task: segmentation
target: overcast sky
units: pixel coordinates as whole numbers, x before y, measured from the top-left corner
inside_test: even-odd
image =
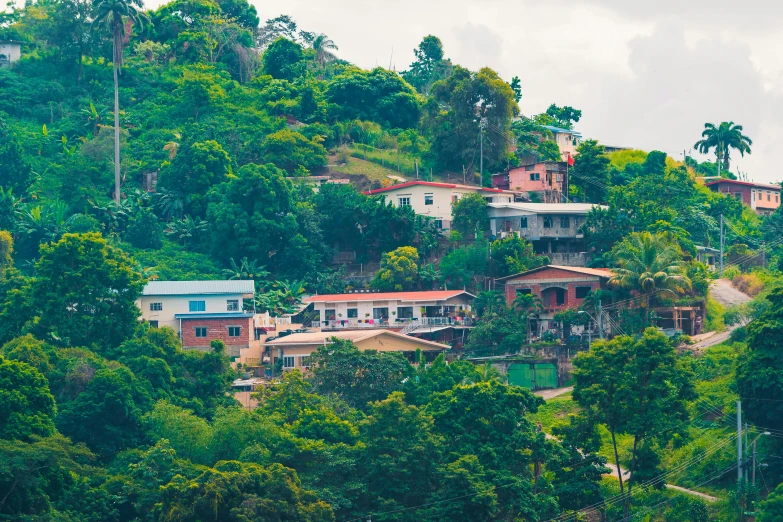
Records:
[[[520,108],[527,115],[543,112],[550,103],[582,109],[583,117],[576,127],[584,136],[608,144],[663,151],[680,160],[699,138],[705,122],[735,121],[754,142],[751,156],[732,158],[732,172],[740,168],[752,181],[782,181],[776,162],[783,134],[781,121],[783,86],[783,2],[773,0],[740,2],[724,0],[472,0],[271,0],[253,1],[262,21],[283,14],[291,15],[303,30],[326,33],[339,47],[338,56],[366,68],[394,65],[401,72],[413,61],[413,50],[427,33],[441,37],[447,58],[473,70],[489,65],[508,81],[515,75],[521,77],[523,92]]]

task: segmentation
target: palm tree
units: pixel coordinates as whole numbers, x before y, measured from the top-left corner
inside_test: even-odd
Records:
[[[637,292],[643,296],[643,304],[646,309],[646,320],[649,324],[651,303],[657,293],[673,296],[691,287],[691,282],[685,274],[685,264],[678,246],[668,240],[666,235],[647,232],[631,234],[613,249],[612,255],[618,267],[614,269],[614,274],[609,281],[610,285],[624,288]]]
[[[491,291],[481,291],[476,297],[473,304],[473,309],[479,318],[488,313],[496,312],[505,307],[505,298],[502,292],[489,290]]]
[[[730,163],[730,149],[734,149],[740,152],[743,157],[746,152],[750,154],[751,150],[752,141],[749,137],[742,134],[743,125],[736,125],[732,122],[722,122],[718,127],[710,123],[706,123],[702,135],[702,139],[697,142],[694,146],[700,153],[708,153],[710,150],[715,149],[718,167],[718,172],[720,175],[721,163],[724,171],[729,171]]]
[[[506,376],[502,374],[499,370],[488,361],[483,365],[475,366],[477,376],[476,382],[506,382]]]
[[[230,268],[223,269],[223,273],[231,280],[240,279],[249,280],[260,280],[266,278],[270,273],[266,271],[264,266],[257,266],[257,260],[249,261],[247,257],[243,257],[238,265],[233,258],[230,258]]]
[[[330,51],[335,51],[339,50],[335,43],[325,34],[318,34],[312,41],[311,47],[315,52],[317,62],[323,67],[326,62],[330,62],[336,59],[336,56]]]
[[[173,160],[176,156],[178,152],[180,145],[179,140],[181,140],[181,133],[175,131],[173,134],[175,140],[170,141],[164,145],[163,150],[168,151],[169,155],[169,159]]]
[[[441,272],[435,268],[433,263],[428,264],[420,266],[418,272],[419,278],[423,286],[427,287],[429,289],[434,289],[435,283],[441,279]]]
[[[527,337],[529,342],[531,331],[530,324],[530,320],[539,317],[539,313],[544,309],[542,300],[539,296],[531,293],[527,294],[523,294],[519,293],[512,303],[512,308],[521,311],[525,316],[527,328]]]
[[[123,43],[126,29],[124,22],[125,17],[135,24],[142,25],[146,15],[140,10],[144,7],[142,0],[96,0],[94,6],[96,13],[93,24],[103,23],[108,27],[112,35],[113,51],[114,102],[115,174],[115,184],[114,199],[117,204],[120,200],[120,148],[118,82],[119,70],[122,66],[123,52]]]

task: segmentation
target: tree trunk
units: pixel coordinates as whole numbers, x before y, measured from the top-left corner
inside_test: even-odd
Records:
[[[615,435],[614,429],[610,429],[610,435],[611,433],[613,447],[615,458],[615,463],[617,470],[620,488],[620,494],[623,495],[624,493],[624,488],[623,484],[622,471],[620,465],[619,457]]]
[[[624,503],[624,519],[627,520],[629,515],[631,499],[631,492],[632,488],[634,471],[635,467],[635,462],[636,452],[638,444],[638,437],[634,435],[634,440],[631,463],[629,471],[630,473],[628,485],[628,493]]]
[[[119,51],[118,46],[121,45],[118,41],[116,32],[113,39],[113,49],[114,53],[113,66],[114,90],[114,130],[115,152],[114,156],[115,170],[115,192],[114,197],[115,203],[119,205],[120,201],[120,145],[119,122],[118,78],[118,55]]]

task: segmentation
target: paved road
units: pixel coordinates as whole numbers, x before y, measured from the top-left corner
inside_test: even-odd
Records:
[[[693,490],[670,484],[665,484],[666,488],[674,490],[686,494],[699,497],[709,502],[715,502],[719,500],[719,498]],[[617,466],[608,462],[604,466],[612,470],[604,476],[612,476],[613,478],[617,478]],[[626,469],[622,469],[622,473],[625,481],[628,477],[629,473]]]
[[[750,301],[752,298],[738,290],[726,279],[719,279],[712,282],[710,289],[710,296],[725,307],[729,307]],[[729,326],[725,332],[716,333],[709,337],[690,346],[689,348],[699,350],[722,343],[730,337],[732,331],[740,325]]]
[[[751,297],[736,289],[728,279],[717,279],[711,283],[710,290],[711,297],[726,307],[744,303],[751,300]]]

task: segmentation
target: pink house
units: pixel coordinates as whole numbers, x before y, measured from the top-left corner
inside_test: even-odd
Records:
[[[511,169],[505,173],[493,175],[492,181],[493,187],[508,190],[540,193],[554,202],[560,202],[564,189],[567,188],[568,166],[567,162],[541,162]]]

